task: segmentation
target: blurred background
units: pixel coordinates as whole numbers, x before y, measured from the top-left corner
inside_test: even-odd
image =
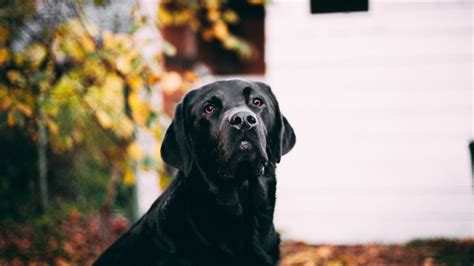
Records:
[[[425,0],[421,1],[363,0],[344,1],[316,0],[227,0],[125,1],[115,0],[73,1],[38,0],[34,1],[5,1],[0,4],[0,265],[87,265],[143,214],[166,187],[172,177],[160,157],[159,150],[164,131],[170,123],[176,102],[190,89],[218,79],[241,78],[264,81],[271,86],[279,101],[283,113],[295,129],[298,144],[279,164],[275,224],[283,239],[281,265],[470,265],[474,264],[473,159],[474,144],[473,109],[473,2],[468,0]]]

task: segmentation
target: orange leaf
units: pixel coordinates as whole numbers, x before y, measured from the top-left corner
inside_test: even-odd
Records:
[[[145,154],[144,152],[137,141],[133,141],[135,142],[130,143],[128,147],[127,148],[127,153],[131,159],[132,158],[134,160],[139,160],[145,156]]]
[[[127,167],[124,174],[124,178],[123,181],[125,185],[130,186],[134,185],[135,183],[135,177],[134,172],[131,167]]]
[[[141,77],[134,75],[130,75],[132,76],[127,77],[127,82],[131,89],[136,91],[142,88],[143,86],[143,81]]]
[[[217,21],[213,26],[213,32],[217,39],[222,40],[226,39],[229,35],[229,33],[227,25],[222,21]]]
[[[8,112],[7,120],[7,124],[9,127],[13,127],[16,121],[14,113],[15,112],[13,109]]]
[[[16,105],[16,108],[26,116],[29,117],[33,116],[32,115],[32,111],[30,107],[21,103],[20,103]]]
[[[1,50],[0,48],[0,66],[4,64],[8,57],[8,50],[6,48],[2,48]]]
[[[10,98],[7,98],[3,100],[2,101],[0,104],[0,110],[6,110],[11,106],[12,102]]]

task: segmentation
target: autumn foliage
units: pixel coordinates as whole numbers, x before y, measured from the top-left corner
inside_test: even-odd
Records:
[[[95,8],[94,4],[80,1],[7,1],[0,6],[0,147],[0,234],[3,247],[9,252],[17,251],[20,257],[36,256],[35,248],[41,253],[48,245],[47,235],[59,234],[68,237],[75,234],[67,230],[82,230],[83,237],[94,241],[94,229],[84,227],[95,224],[94,220],[82,223],[64,220],[64,213],[75,212],[96,217],[100,209],[102,218],[113,219],[113,212],[118,211],[132,218],[132,195],[137,169],[159,172],[162,179],[168,178],[158,153],[163,129],[169,121],[168,114],[163,108],[163,95],[167,93],[182,93],[190,89],[197,77],[191,73],[179,74],[165,71],[161,65],[162,55],[160,50],[154,50],[145,57],[143,53],[150,40],[144,40],[142,29],[150,25],[136,4],[130,15],[132,24],[129,31],[120,32],[104,29],[89,20],[85,11],[88,6]],[[136,141],[138,132],[151,136],[153,140],[148,150]],[[38,168],[44,169],[43,184],[47,186],[47,190],[41,190]],[[106,239],[113,237],[107,233],[107,226],[101,226]],[[91,249],[97,253],[101,246],[90,244]],[[78,257],[88,257],[79,252]],[[69,249],[61,247],[62,252]]]
[[[325,265],[332,266],[355,265],[398,265],[409,266],[421,265],[425,266],[444,265],[472,265],[474,262],[474,239],[457,240],[447,239],[423,239],[411,241],[405,244],[381,244],[373,243],[369,244],[347,245],[333,245],[329,244],[311,245],[301,242],[285,242],[281,247],[282,258],[280,262],[280,266],[310,266]]]
[[[35,6],[26,1],[21,8],[12,6],[2,9],[9,14],[9,20],[1,21],[0,28],[3,37],[0,41],[0,110],[6,119],[2,120],[3,126],[25,128],[33,140],[37,140],[37,127],[42,124],[47,127],[49,144],[53,153],[61,153],[73,150],[80,145],[87,145],[91,155],[98,161],[116,165],[124,172],[128,172],[145,158],[133,139],[138,127],[160,136],[161,127],[158,118],[161,114],[161,105],[152,104],[153,97],[161,97],[162,79],[168,75],[160,66],[159,53],[154,62],[146,61],[139,52],[140,46],[134,38],[134,33],[115,33],[99,29],[80,16],[71,18],[51,29],[44,29],[39,39],[33,38],[27,42],[23,42],[24,49],[14,49],[13,45],[18,45],[14,38],[25,26],[25,22],[17,24],[9,21],[16,19],[26,19],[14,11],[34,10]],[[96,128],[108,141],[91,136],[90,128]],[[180,79],[174,86],[188,88],[191,81]],[[132,184],[134,179],[130,177],[125,183]]]
[[[49,168],[47,184],[55,183],[58,168],[53,168],[55,160],[68,159],[63,165],[72,170],[67,174],[68,182],[76,182],[75,191],[89,189],[80,185],[87,174],[90,181],[95,178],[103,188],[102,194],[114,196],[118,193],[103,193],[107,184],[134,186],[136,169],[141,168],[162,173],[162,178],[166,177],[158,150],[163,129],[166,125],[168,115],[163,108],[163,92],[183,92],[188,90],[197,77],[191,73],[183,75],[167,72],[161,66],[161,51],[156,51],[146,58],[141,54],[148,42],[138,36],[146,21],[136,5],[132,13],[133,26],[129,32],[114,32],[102,29],[89,21],[83,9],[85,4],[81,1],[56,2],[52,1],[11,1],[1,7],[0,13],[0,135],[7,141],[7,136],[13,139],[20,131],[22,137],[32,141],[33,145],[45,143],[46,162],[37,162],[31,167],[38,170],[38,165]],[[13,190],[15,166],[7,161],[10,151],[5,150],[0,175],[4,181],[3,191]],[[37,192],[38,182],[33,174],[29,177],[21,176],[33,185],[16,194],[32,194],[31,200],[47,196],[49,201],[62,202],[65,198],[57,198],[55,194],[41,195]],[[137,131],[156,139],[148,152],[136,141]],[[118,177],[114,183],[106,180],[114,176]],[[66,15],[62,14],[56,10],[67,10]],[[72,192],[70,199],[75,200]],[[48,8],[55,10],[48,13]]]
[[[54,219],[54,221],[43,221],[28,225],[7,225],[9,230],[0,230],[0,265],[90,265],[101,252],[122,233],[128,228],[129,224],[125,218],[119,216],[112,219],[111,223],[107,225],[111,231],[110,235],[104,233],[103,222],[99,216],[84,216],[74,211],[61,219]]]
[[[208,0],[204,1],[198,0],[165,0],[160,2],[157,14],[158,23],[162,26],[188,26],[200,36],[205,41],[209,42],[213,40],[217,40],[221,44],[224,49],[231,51],[237,54],[242,61],[248,61],[255,57],[256,51],[248,41],[232,31],[232,26],[236,25],[241,21],[238,13],[229,6],[230,1],[214,0]],[[262,5],[266,3],[266,0],[247,0],[248,5]]]

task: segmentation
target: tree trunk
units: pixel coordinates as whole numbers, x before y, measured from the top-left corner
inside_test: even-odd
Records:
[[[39,190],[40,206],[43,211],[47,210],[48,204],[48,193],[47,170],[47,131],[45,123],[45,118],[43,113],[41,109],[42,96],[40,94],[37,98],[37,102],[39,118],[38,123],[38,142],[37,146],[38,154],[38,180]]]

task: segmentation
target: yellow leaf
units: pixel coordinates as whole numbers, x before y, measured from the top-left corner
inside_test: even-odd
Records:
[[[113,91],[120,92],[123,86],[123,82],[122,79],[118,76],[114,74],[110,74],[108,75],[107,75],[103,88],[106,91]]]
[[[217,21],[220,17],[220,12],[218,10],[212,9],[214,10],[209,10],[207,14],[207,16],[208,20],[212,22]]]
[[[173,17],[166,11],[162,8],[161,7],[158,9],[157,18],[158,22],[162,25],[171,25],[173,21]]]
[[[28,48],[26,53],[28,58],[29,62],[31,62],[32,66],[37,69],[43,60],[46,55],[46,48],[42,45],[38,44],[34,44]]]
[[[135,130],[135,126],[134,124],[127,116],[123,115],[117,121],[116,119],[116,124],[114,124],[114,128],[116,128],[118,134],[123,137],[126,138],[131,138]]]
[[[141,125],[145,125],[147,119],[150,111],[150,107],[148,103],[144,102],[141,100],[139,95],[133,92],[131,92],[128,97],[128,101],[130,108],[132,112],[132,117],[137,123]]]
[[[7,73],[7,77],[8,79],[11,83],[20,85],[24,83],[25,79],[24,78],[19,71],[15,70],[9,70]]]
[[[227,25],[222,21],[217,21],[219,22],[214,23],[213,27],[212,27],[214,35],[217,39],[222,40],[226,39],[229,35],[229,33]]]
[[[204,0],[204,5],[209,9],[218,9],[220,6],[221,5],[220,0],[206,0],[205,2]]]
[[[0,66],[1,66],[5,63],[8,58],[8,50],[5,48],[1,48],[0,51]]]
[[[125,185],[129,186],[133,186],[135,183],[135,177],[133,169],[131,167],[127,167],[125,170],[124,177],[123,181]]]
[[[51,120],[47,120],[47,124],[49,132],[53,135],[57,135],[59,132],[59,127],[55,122]]]
[[[75,92],[74,85],[74,80],[73,80],[68,76],[64,76],[58,81],[57,81],[53,88],[53,93],[51,98],[54,100],[60,101],[66,99]],[[55,108],[50,108],[53,109],[57,109]]]
[[[232,50],[236,49],[239,45],[239,40],[233,36],[230,36],[224,40],[223,43],[224,48],[231,50]]]
[[[138,108],[141,104],[141,100],[139,95],[138,94],[134,92],[130,92],[130,94],[128,96],[128,104],[132,110],[133,111],[134,109],[138,109]]]
[[[245,61],[248,61],[252,59],[255,55],[251,46],[244,41],[242,40],[240,45],[238,48],[238,53],[241,59]]]
[[[156,140],[153,144],[152,151],[153,156],[157,161],[161,160],[161,143],[158,143]]]
[[[104,128],[110,128],[112,124],[111,120],[108,114],[101,110],[97,111],[96,111],[95,115],[100,125]]]
[[[132,75],[127,78],[127,82],[131,89],[136,91],[141,89],[142,87],[143,89],[143,79],[136,75]]]
[[[14,53],[13,58],[14,61],[16,65],[22,65],[24,63],[25,59],[24,54],[22,53],[16,52],[18,53]]]
[[[228,9],[230,10],[226,10],[223,14],[223,17],[225,21],[231,24],[234,24],[239,22],[239,18],[237,14],[237,13],[232,10]]]
[[[134,61],[132,60],[139,58],[141,56],[141,52],[140,54],[139,50],[135,49],[129,49],[131,50],[127,51],[127,55],[130,61]]]
[[[98,92],[98,98],[99,104],[103,110],[105,110],[109,113],[118,113],[123,111],[125,103],[123,93],[123,80],[118,76],[114,74],[107,74],[103,87]]]
[[[166,171],[163,171],[159,172],[159,184],[161,189],[166,189],[169,185],[171,183],[172,177],[169,176]]]
[[[113,33],[112,33],[109,31],[104,31],[103,35],[102,33],[103,44],[105,49],[109,49],[110,50],[114,49],[115,44],[114,37]]]
[[[248,0],[248,3],[252,5],[261,5],[265,4],[267,0]]]
[[[103,64],[98,60],[94,58],[89,58],[89,59],[85,61],[83,65],[84,73],[88,76],[89,76],[93,79],[98,83],[101,84],[106,76],[107,72]]]
[[[62,50],[70,57],[74,60],[80,62],[84,59],[85,55],[85,53],[82,47],[82,45],[72,38],[66,38],[61,45]]]
[[[152,132],[153,132],[156,139],[161,139],[163,138],[162,134],[163,134],[161,130],[157,128],[153,129]]]
[[[94,52],[96,48],[94,41],[89,37],[84,37],[82,40],[82,45],[85,50],[85,51],[90,52]]]
[[[127,152],[128,156],[134,160],[138,161],[138,160],[142,159],[145,155],[144,151],[142,149],[137,141],[133,141],[132,144],[131,142],[127,148]]]
[[[124,74],[128,74],[130,72],[131,68],[131,64],[130,60],[126,57],[124,56],[120,56],[116,61],[116,66],[119,71]]]
[[[190,21],[193,17],[193,13],[194,14],[192,10],[188,10],[184,9],[185,10],[178,10],[177,12],[173,12],[172,15],[172,25],[179,26],[184,25],[190,22]]]

